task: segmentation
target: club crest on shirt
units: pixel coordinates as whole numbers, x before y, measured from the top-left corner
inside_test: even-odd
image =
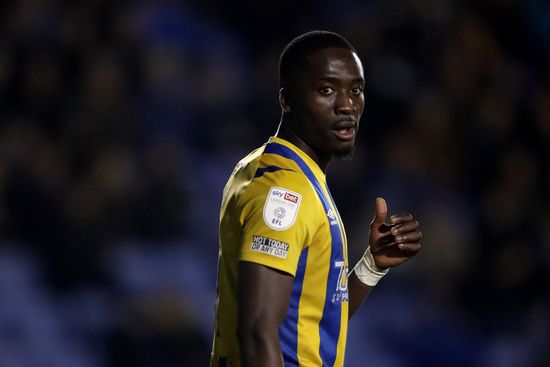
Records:
[[[296,219],[302,197],[300,194],[278,187],[271,187],[266,199],[263,214],[264,221],[269,228],[276,230],[283,230],[287,229],[293,225]]]

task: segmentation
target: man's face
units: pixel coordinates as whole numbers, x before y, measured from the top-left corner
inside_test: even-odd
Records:
[[[335,156],[351,156],[353,152],[355,137],[357,133],[360,119],[364,106],[364,99],[363,90],[365,82],[361,63],[357,55],[350,50],[342,48],[329,48],[317,51],[307,56],[303,71],[296,79],[291,97],[292,114],[296,130],[305,143],[319,154]]]

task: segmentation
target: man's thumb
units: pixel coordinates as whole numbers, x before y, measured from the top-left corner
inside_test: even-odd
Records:
[[[372,223],[381,225],[385,222],[387,215],[387,204],[384,198],[380,197],[379,196],[376,200],[375,207],[375,216],[373,219]]]

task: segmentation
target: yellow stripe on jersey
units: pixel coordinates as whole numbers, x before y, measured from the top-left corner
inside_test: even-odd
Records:
[[[239,366],[239,351],[236,332],[238,261],[249,261],[265,265],[288,273],[295,276],[287,314],[279,329],[279,338],[286,366],[343,366],[348,317],[347,273],[348,269],[347,244],[342,223],[325,181],[324,173],[310,157],[289,142],[272,136],[267,144],[248,155],[236,166],[225,188],[220,214],[220,239],[216,323],[211,366]]]

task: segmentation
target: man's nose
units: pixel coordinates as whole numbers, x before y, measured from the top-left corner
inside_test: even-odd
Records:
[[[344,94],[340,94],[337,98],[335,105],[335,110],[336,114],[352,114],[355,110],[356,107],[354,102],[351,96]]]

